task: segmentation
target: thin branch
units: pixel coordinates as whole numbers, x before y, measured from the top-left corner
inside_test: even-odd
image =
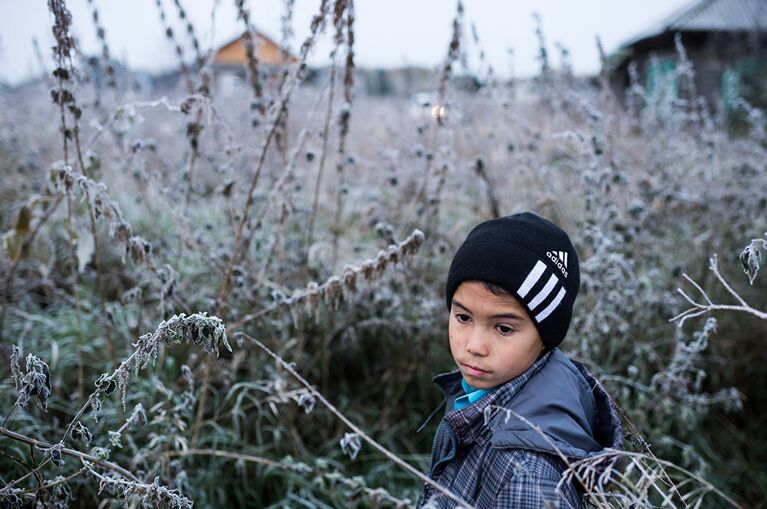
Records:
[[[246,315],[236,322],[231,324],[227,327],[227,332],[231,333],[246,324],[282,307],[287,307],[297,314],[300,307],[308,303],[312,307],[316,307],[321,299],[330,306],[335,308],[348,293],[356,291],[358,282],[361,278],[369,282],[383,274],[387,267],[410,259],[419,249],[425,238],[421,230],[415,229],[406,239],[399,243],[389,245],[386,249],[380,250],[376,257],[363,261],[357,266],[347,266],[340,274],[329,277],[326,281],[319,285],[313,282],[309,283],[305,289],[294,290],[290,297],[285,297],[261,310],[251,314]]]
[[[743,307],[750,307],[740,295],[736,292],[731,287],[721,274],[718,269],[717,257],[716,254],[710,259],[710,270],[714,273],[717,278],[727,291],[737,299]]]
[[[23,491],[19,494],[26,494],[33,493],[44,490],[63,483],[67,482],[75,477],[84,473],[88,468],[84,467],[79,470],[68,476],[53,482],[39,486],[35,488],[31,488]]]
[[[694,300],[680,288],[676,289],[692,306],[670,319],[670,322],[678,321],[678,326],[681,327],[687,319],[699,316],[706,313],[717,310],[744,312],[754,315],[763,320],[767,320],[767,312],[756,309],[747,303],[732,287],[722,275],[718,268],[718,263],[716,254],[710,258],[709,269],[727,291],[731,295],[737,300],[739,304],[717,304],[712,302],[707,293],[701,286],[686,274],[683,274],[684,278],[692,284],[701,294],[705,298],[706,303],[700,303]]]
[[[292,375],[303,385],[327,408],[340,420],[361,438],[393,462],[424,482],[432,486],[461,507],[470,508],[469,504],[449,489],[439,484],[406,462],[374,440],[361,429],[346,417],[288,363],[258,340],[243,333],[237,333],[252,342],[267,353],[282,367]]]
[[[690,283],[694,285],[697,290],[701,293],[706,300],[708,304],[713,304],[712,302],[705,291],[700,286],[700,285],[691,278],[685,273],[683,273],[683,277],[689,281]]]
[[[64,454],[93,462],[110,470],[114,471],[127,478],[132,480],[139,481],[137,477],[129,471],[119,465],[73,449],[65,447],[61,447],[61,452]],[[0,434],[17,441],[32,445],[39,449],[49,449],[54,446],[46,442],[40,441],[4,428],[0,428]],[[22,479],[19,479],[10,483],[1,489],[5,490]],[[49,457],[36,468],[39,469],[50,461]],[[25,475],[26,477],[32,473]]]

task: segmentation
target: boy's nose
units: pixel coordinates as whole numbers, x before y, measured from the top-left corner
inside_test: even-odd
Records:
[[[483,333],[480,331],[476,330],[471,334],[469,336],[466,345],[466,351],[471,354],[477,356],[486,356],[488,353],[487,345]]]

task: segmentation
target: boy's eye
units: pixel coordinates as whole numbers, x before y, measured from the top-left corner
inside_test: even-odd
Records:
[[[472,319],[466,314],[460,313],[456,313],[456,318],[458,322],[463,323],[467,323]]]
[[[510,334],[515,331],[514,330],[514,329],[510,327],[505,325],[499,324],[497,328],[501,334],[506,335]]]

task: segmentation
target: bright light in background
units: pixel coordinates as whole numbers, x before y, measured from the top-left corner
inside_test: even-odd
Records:
[[[548,48],[554,65],[558,64],[556,42],[569,49],[574,71],[579,74],[595,74],[600,66],[594,37],[599,34],[607,51],[614,51],[620,43],[642,31],[658,19],[686,4],[687,0],[608,1],[604,0],[548,0],[541,2],[530,0],[503,1],[467,0],[465,4],[466,25],[464,35],[471,65],[476,67],[479,51],[471,39],[469,23],[474,23],[487,60],[499,76],[531,76],[538,70],[537,51],[532,13],[539,11]],[[442,61],[447,49],[456,2],[447,0],[356,0],[355,54],[360,67],[390,67],[413,65],[434,68]],[[123,2],[96,0],[112,55],[132,68],[158,71],[176,66],[175,53],[165,38],[154,0]],[[49,49],[53,44],[50,28],[51,20],[44,1],[0,0],[0,79],[14,82],[41,73],[32,42],[33,38],[38,39],[48,71],[52,68]],[[213,0],[186,0],[183,4],[204,46],[217,46],[237,36],[243,30],[232,1],[219,1],[217,11],[212,15]],[[70,0],[66,3],[72,14],[74,31],[85,54],[99,54],[99,48],[87,0]],[[283,0],[251,0],[252,23],[259,29],[279,41]],[[310,22],[319,5],[319,0],[295,0],[292,46],[294,52],[307,33]],[[314,66],[327,64],[333,38],[327,33],[308,62]],[[165,0],[163,4],[169,19],[174,21],[182,41],[184,32],[177,19],[173,1]]]
[[[446,110],[445,106],[439,105],[437,105],[433,107],[431,112],[433,117],[439,122],[440,122],[444,120],[447,114],[447,110]]]

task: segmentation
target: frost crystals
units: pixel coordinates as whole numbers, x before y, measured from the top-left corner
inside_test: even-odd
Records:
[[[744,271],[747,275],[749,279],[749,283],[752,284],[759,270],[762,255],[758,245],[761,244],[761,248],[767,250],[767,240],[761,239],[754,239],[744,248],[739,257]]]
[[[361,448],[361,444],[360,437],[357,433],[350,433],[348,432],[344,434],[344,437],[340,440],[340,444],[343,451],[346,454],[353,460],[355,459]]]
[[[32,397],[36,396],[39,400],[41,408],[47,412],[47,400],[51,393],[50,374],[49,368],[47,364],[36,356],[32,354],[28,354],[26,361],[26,373],[21,377],[18,365],[18,348],[13,346],[11,358],[11,365],[19,394],[18,405],[22,407],[26,407]]]

